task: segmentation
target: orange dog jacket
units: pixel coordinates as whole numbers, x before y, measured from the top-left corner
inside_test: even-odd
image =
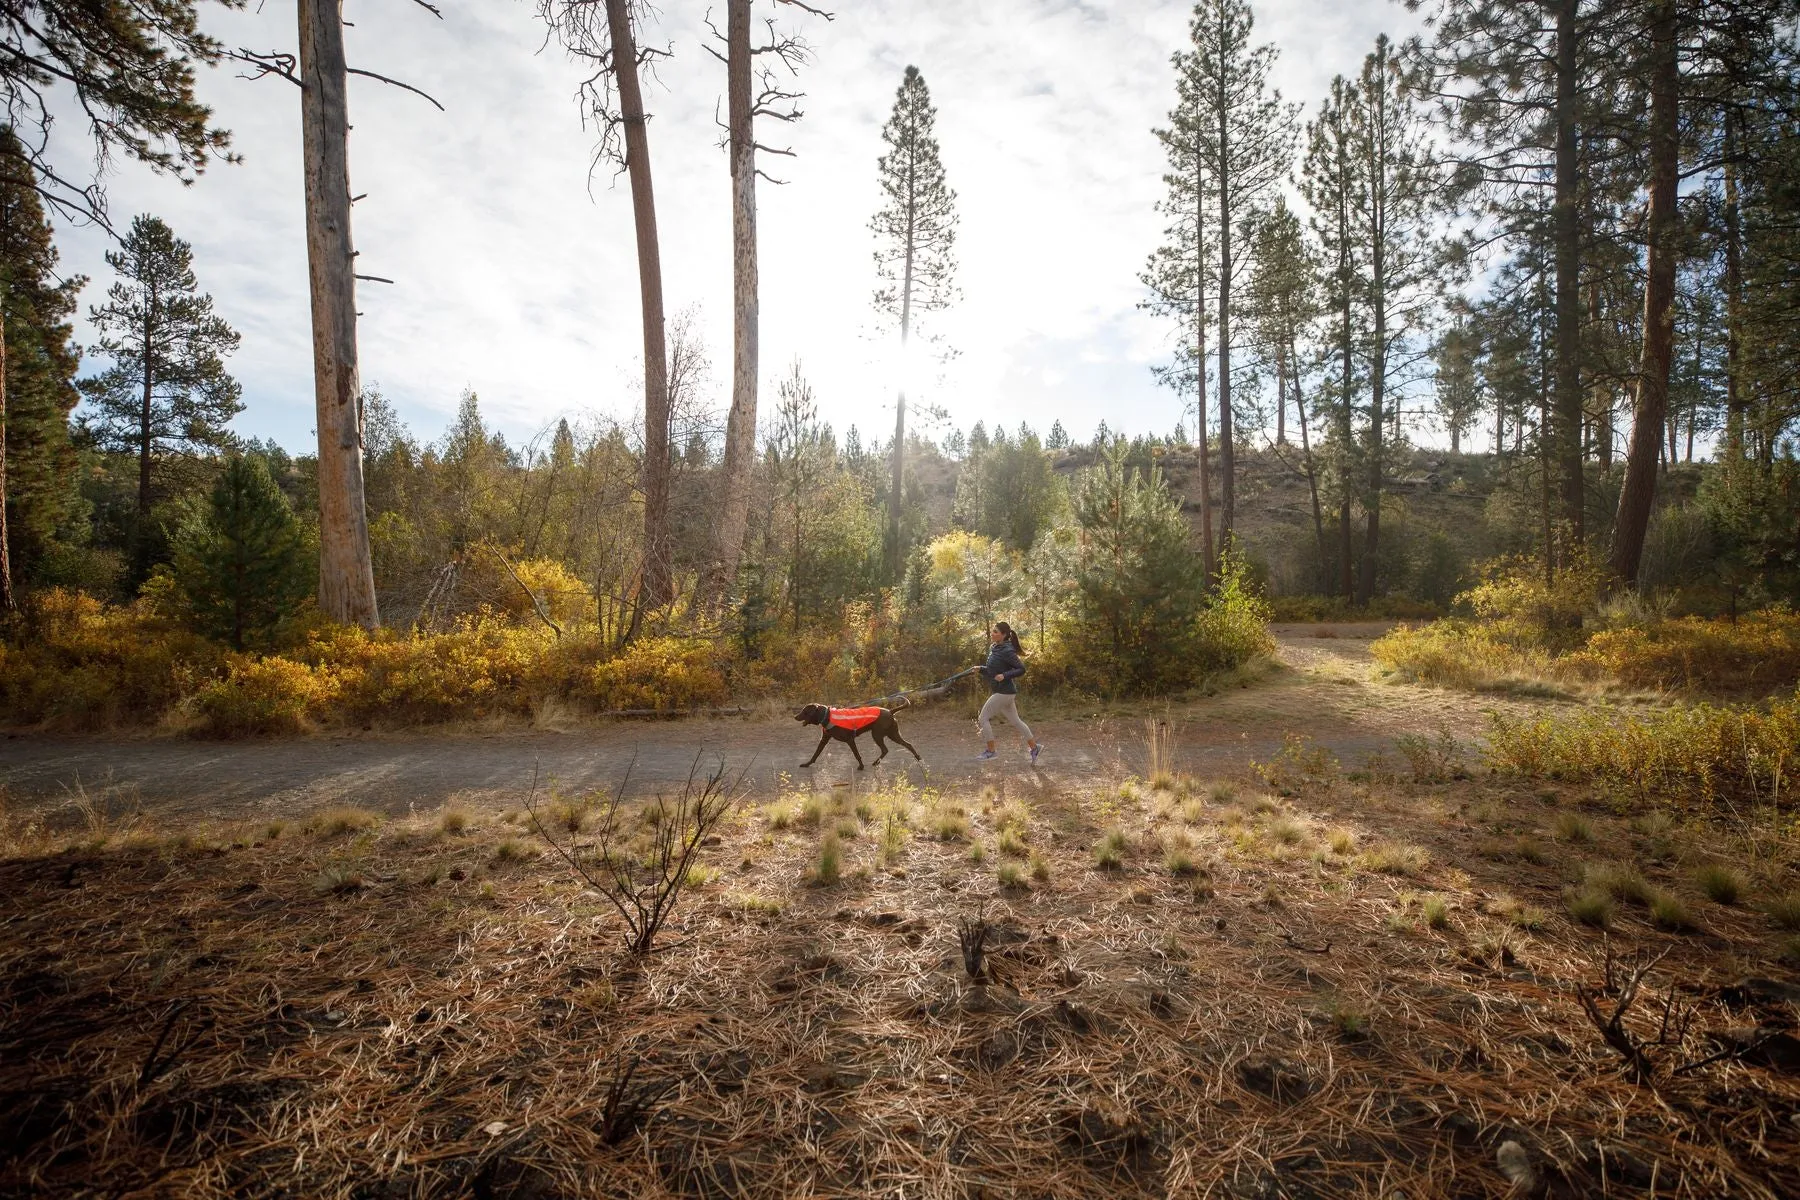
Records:
[[[880,707],[829,708],[829,726],[849,730],[861,730],[874,723],[883,711]]]

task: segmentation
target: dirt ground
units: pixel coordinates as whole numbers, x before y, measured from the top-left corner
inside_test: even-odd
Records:
[[[455,801],[481,805],[518,802],[535,776],[574,792],[614,786],[629,768],[637,791],[678,786],[698,760],[708,769],[721,758],[759,794],[776,788],[782,774],[817,785],[845,783],[855,771],[850,754],[834,744],[808,773],[799,768],[817,740],[782,715],[665,721],[623,721],[554,730],[515,727],[228,742],[118,735],[78,737],[15,733],[0,736],[0,793],[16,806],[51,810],[104,798],[111,807],[137,807],[161,816],[232,818],[294,817],[327,805],[352,803],[394,814]],[[973,688],[903,714],[902,729],[924,756],[918,764],[899,749],[878,770],[921,786],[954,787],[1028,775],[1040,786],[1074,786],[1146,770],[1147,720],[1167,721],[1173,769],[1204,775],[1232,771],[1275,754],[1289,733],[1305,735],[1349,766],[1391,749],[1395,734],[1446,731],[1465,743],[1479,738],[1488,708],[1518,706],[1375,679],[1368,646],[1389,624],[1277,625],[1278,658],[1254,684],[1178,705],[1107,706],[1043,705],[1026,693],[1020,706],[1047,749],[1034,772],[1016,741],[1003,732],[999,763],[977,763],[973,713],[979,697]]]
[[[1466,753],[1492,700],[1392,685],[1371,674],[1366,628],[1282,629],[1280,662],[1249,685],[1156,713],[1032,708],[1052,751],[1042,770],[972,764],[965,697],[908,718],[929,764],[855,776],[838,748],[819,770],[769,782],[812,749],[805,732],[780,719],[609,726],[570,732],[212,744],[168,740],[0,741],[12,791],[65,820],[15,806],[0,830],[0,1195],[364,1200],[814,1197],[1303,1200],[1604,1197],[1771,1200],[1800,1195],[1800,897],[1789,819],[1754,824],[1695,804],[1646,804],[1557,781],[1485,772]],[[519,811],[534,761],[570,782],[608,783],[632,756],[651,783],[683,778],[698,748],[762,753],[763,794],[690,834],[698,855],[672,871],[686,886],[650,956],[626,954],[624,919],[595,882],[599,862],[645,862],[657,837],[690,825],[644,803],[617,814],[566,796]],[[1442,728],[1464,747],[1399,763],[1392,738]],[[253,819],[332,801],[401,810],[387,819],[346,807],[301,820]],[[1259,776],[1241,764],[1276,755],[1291,729],[1338,754],[1285,753]],[[114,791],[74,798],[58,789],[96,768],[113,770]],[[629,858],[594,855],[597,829],[622,831]],[[1154,773],[1146,718],[1170,729]]]

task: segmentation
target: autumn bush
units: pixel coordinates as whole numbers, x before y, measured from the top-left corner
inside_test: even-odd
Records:
[[[1785,607],[1754,612],[1735,621],[1686,617],[1595,633],[1572,658],[1576,668],[1589,674],[1613,678],[1632,688],[1701,691],[1727,695],[1760,696],[1793,689],[1800,681],[1800,615]]]
[[[134,607],[110,607],[79,593],[51,589],[34,595],[23,636],[18,643],[0,643],[0,718],[12,724],[41,724],[56,729],[93,730],[118,724],[151,721],[225,672],[228,651],[197,634],[168,625]]]
[[[328,669],[315,669],[282,657],[256,658],[235,655],[227,675],[204,686],[194,700],[207,732],[224,737],[297,733],[309,725],[309,717],[332,711],[337,675]]]
[[[1502,772],[1598,785],[1635,801],[1664,797],[1686,800],[1785,804],[1792,785],[1790,778],[1800,757],[1800,694],[1762,706],[1690,704],[1633,715],[1603,708],[1568,714],[1520,718],[1497,714],[1492,717],[1486,754],[1491,765]]]
[[[1477,691],[1515,691],[1546,685],[1688,692],[1723,697],[1758,697],[1789,692],[1800,682],[1800,615],[1782,606],[1732,620],[1665,616],[1654,603],[1606,600],[1604,573],[1583,560],[1548,582],[1531,560],[1507,559],[1488,565],[1483,582],[1457,598],[1460,615],[1420,626],[1400,626],[1372,644],[1371,653],[1378,663],[1395,674],[1430,685]]]

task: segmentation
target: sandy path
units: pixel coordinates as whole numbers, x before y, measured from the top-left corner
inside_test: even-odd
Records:
[[[842,784],[855,774],[849,754],[833,745],[809,773],[797,769],[816,741],[786,719],[727,718],[600,724],[568,732],[365,734],[259,742],[15,734],[0,736],[0,790],[15,806],[75,807],[78,795],[106,796],[110,807],[137,805],[166,814],[246,818],[289,816],[328,804],[352,803],[393,812],[431,808],[453,799],[482,804],[517,804],[536,772],[566,791],[611,787],[630,765],[637,789],[677,786],[698,759],[708,768],[722,757],[734,772],[746,770],[757,791],[771,789],[781,771],[815,786]],[[1278,626],[1279,663],[1257,684],[1182,704],[1091,710],[1024,708],[1047,750],[1035,773],[1013,743],[1003,738],[999,763],[974,763],[973,697],[962,696],[905,715],[902,728],[926,758],[920,764],[898,749],[879,770],[900,771],[918,783],[945,786],[980,782],[997,773],[1028,777],[1044,788],[1071,789],[1146,768],[1146,717],[1167,719],[1173,736],[1175,768],[1203,775],[1233,771],[1278,751],[1287,732],[1303,733],[1353,765],[1390,746],[1396,733],[1446,729],[1466,741],[1479,735],[1488,701],[1373,680],[1367,645],[1386,626],[1341,624],[1332,626]]]

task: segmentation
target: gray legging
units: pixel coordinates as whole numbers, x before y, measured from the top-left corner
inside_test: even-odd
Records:
[[[994,693],[990,696],[981,709],[978,721],[982,740],[993,741],[993,718],[1002,718],[1015,727],[1029,743],[1033,738],[1030,728],[1020,716],[1016,708],[1017,694]]]

